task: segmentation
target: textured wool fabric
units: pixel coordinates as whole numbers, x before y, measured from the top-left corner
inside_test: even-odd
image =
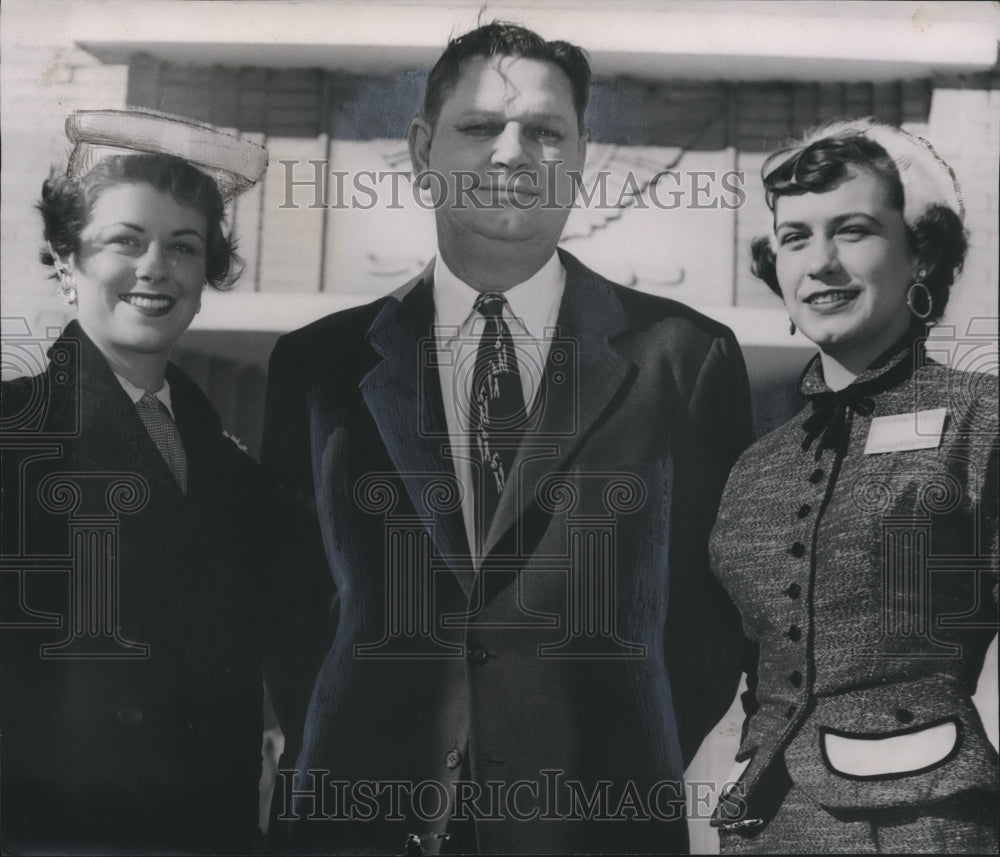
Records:
[[[712,538],[713,567],[740,609],[751,652],[743,739],[737,759],[752,759],[736,789],[717,811],[715,824],[732,829],[726,843],[745,837],[751,850],[776,849],[857,850],[850,827],[814,825],[787,797],[775,768],[785,765],[791,783],[827,812],[856,814],[933,805],[979,789],[991,795],[993,836],[996,828],[997,755],[970,700],[997,622],[997,385],[993,376],[957,371],[929,360],[922,342],[910,335],[875,362],[846,390],[834,394],[824,383],[818,357],[807,366],[800,387],[809,404],[786,425],[763,438],[743,455],[731,473]],[[904,758],[895,771],[856,777],[835,769],[826,748],[830,734],[859,740],[911,734],[945,723],[954,724],[955,744],[909,772]],[[897,417],[899,442],[893,451],[864,453],[875,419]],[[924,427],[913,414],[946,409],[940,441]],[[894,847],[911,849],[904,834]],[[767,830],[786,829],[776,840]]]
[[[792,853],[810,854],[841,853],[857,854],[892,853],[996,853],[998,847],[995,799],[987,792],[968,793],[925,807],[916,807],[910,810],[888,810],[859,813],[842,812],[835,814],[824,809],[797,786],[792,786],[784,796],[781,812],[755,837],[724,830],[720,831],[720,852],[730,854]]]

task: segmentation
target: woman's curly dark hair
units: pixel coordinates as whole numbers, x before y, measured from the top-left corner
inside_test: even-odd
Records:
[[[904,189],[895,163],[883,147],[859,131],[821,138],[804,148],[772,171],[768,172],[771,160],[784,154],[779,152],[765,163],[762,172],[768,206],[773,212],[778,197],[822,192],[831,188],[844,178],[850,166],[865,169],[881,181],[887,192],[890,204],[902,213],[904,206]],[[929,324],[940,320],[948,303],[951,286],[963,266],[968,248],[967,234],[958,213],[946,206],[933,204],[912,224],[906,224],[911,253],[922,262],[927,272],[923,280],[931,295],[933,303],[932,315],[923,322]],[[781,297],[775,266],[775,253],[767,237],[757,237],[751,243],[751,272]]]
[[[242,271],[234,237],[223,230],[225,207],[215,181],[183,159],[167,155],[151,154],[109,155],[83,177],[75,180],[53,171],[43,184],[41,201],[36,205],[43,218],[45,245],[39,253],[44,265],[54,265],[57,257],[64,258],[79,251],[80,236],[89,221],[95,202],[106,190],[124,184],[148,184],[158,191],[169,194],[179,204],[193,208],[205,216],[207,223],[206,250],[206,281],[219,291],[230,288]]]

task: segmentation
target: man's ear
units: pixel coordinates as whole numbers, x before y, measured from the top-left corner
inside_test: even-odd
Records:
[[[429,189],[429,179],[424,174],[428,172],[432,131],[430,124],[422,117],[418,116],[411,121],[407,134],[408,145],[414,177],[421,189]]]

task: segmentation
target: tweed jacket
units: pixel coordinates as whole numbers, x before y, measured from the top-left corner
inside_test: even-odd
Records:
[[[710,545],[714,569],[741,611],[745,633],[759,653],[748,669],[747,717],[737,758],[750,764],[717,809],[713,823],[750,837],[764,829],[780,798],[773,779],[782,757],[790,778],[829,812],[913,806],[976,790],[997,791],[997,757],[970,698],[997,626],[997,386],[993,376],[957,371],[928,358],[923,341],[912,334],[881,357],[845,390],[835,394],[824,385],[818,354],[802,374],[801,393],[810,403],[796,417],[746,450],[730,476]],[[864,740],[917,734],[944,724],[950,737],[942,752],[907,772],[872,774],[838,768],[830,747],[839,737]]]
[[[320,320],[279,340],[271,359],[264,457],[314,527],[312,539],[299,539],[297,565],[336,585],[334,628],[312,689],[302,736],[291,736],[282,766],[296,775],[279,783],[278,812],[296,844],[313,851],[399,854],[409,834],[432,837],[445,831],[452,811],[473,824],[480,853],[676,852],[687,848],[682,779],[684,767],[731,700],[738,677],[738,618],[708,567],[708,535],[727,471],[749,438],[749,397],[742,357],[730,331],[684,306],[616,286],[561,252],[567,282],[538,402],[488,534],[481,570],[471,564],[435,360],[420,349],[433,345],[432,268],[392,296]]]
[[[188,459],[188,492],[183,494],[103,356],[74,321],[50,350],[47,370],[3,384],[3,625],[0,780],[4,853],[246,853],[257,846],[262,722],[261,638],[268,495],[260,467],[223,435],[219,418],[197,386],[171,364],[167,371],[173,407]]]

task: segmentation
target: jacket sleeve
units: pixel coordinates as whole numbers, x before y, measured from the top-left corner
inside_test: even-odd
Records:
[[[675,487],[671,525],[670,600],[665,646],[685,767],[690,763],[703,740],[725,714],[736,692],[740,676],[740,616],[710,568],[708,541],[729,470],[753,438],[748,377],[743,356],[732,334],[714,339],[693,385],[688,402],[688,423],[681,429],[683,436],[675,439]]]
[[[286,741],[285,760],[294,759],[301,740],[313,684],[334,632],[336,599],[317,520],[309,427],[308,379],[311,366],[283,337],[276,345],[270,359],[261,460],[275,484],[277,500],[274,512],[277,522],[275,572],[271,577],[272,625],[265,650],[264,667],[268,690]]]

